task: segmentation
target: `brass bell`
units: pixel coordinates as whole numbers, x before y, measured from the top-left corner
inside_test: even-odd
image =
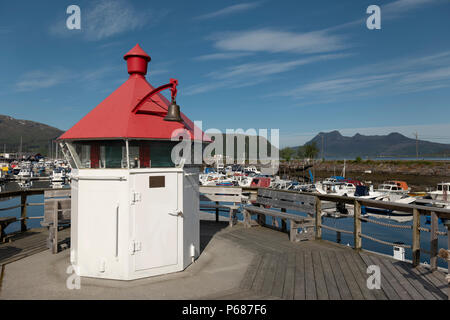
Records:
[[[181,116],[180,115],[180,106],[176,104],[176,103],[173,99],[172,102],[169,106],[168,109],[167,114],[164,119],[166,121],[174,121],[181,122],[182,120]]]

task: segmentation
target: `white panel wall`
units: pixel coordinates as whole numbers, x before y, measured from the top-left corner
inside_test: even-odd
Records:
[[[183,170],[178,168],[160,169],[83,169],[74,174],[72,185],[72,231],[71,254],[72,262],[81,276],[127,280],[180,271],[187,267],[191,262],[191,243],[195,246],[195,256],[199,255],[198,184],[198,169],[190,169],[185,177]],[[136,270],[135,262],[136,254],[132,249],[133,242],[136,238],[136,214],[149,215],[145,219],[141,219],[142,223],[148,224],[148,229],[156,235],[159,229],[163,230],[166,226],[157,226],[155,222],[164,223],[169,217],[163,206],[158,206],[158,201],[166,202],[173,197],[177,199],[178,207],[183,213],[183,217],[173,217],[176,221],[178,235],[172,241],[178,241],[177,251],[178,259],[177,264],[140,270]],[[169,188],[149,201],[150,205],[143,207],[137,213],[133,206],[133,192],[140,192],[144,197],[149,186],[145,183],[141,184],[142,190],[135,190],[134,180],[137,175],[144,181],[148,181],[148,177],[155,174],[159,175],[167,174],[176,175],[177,184],[176,188]],[[164,257],[154,256],[164,254],[164,250],[154,250],[159,246],[145,245],[142,250],[151,250],[145,254],[145,259],[164,261]],[[169,241],[160,235],[153,238],[151,242],[164,241]],[[163,214],[165,219],[147,219],[155,214]],[[152,267],[152,260],[147,264]],[[191,176],[192,170],[197,173]],[[142,230],[148,230],[145,225]]]

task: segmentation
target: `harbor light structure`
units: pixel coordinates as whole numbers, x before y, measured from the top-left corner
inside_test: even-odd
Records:
[[[150,57],[138,44],[125,55],[129,77],[125,82],[70,129],[58,138],[63,152],[74,171],[71,186],[71,237],[70,260],[77,274],[81,276],[123,280],[129,280],[184,270],[199,254],[199,211],[198,180],[199,166],[174,163],[170,153],[177,142],[171,140],[173,133],[180,129],[189,135],[192,144],[210,142],[209,138],[184,115],[176,103],[178,81],[172,78],[168,84],[154,88],[145,78]],[[170,102],[159,92],[170,88],[172,98]]]

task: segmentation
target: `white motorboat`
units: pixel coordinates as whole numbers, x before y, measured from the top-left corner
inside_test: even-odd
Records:
[[[338,181],[334,182],[328,181],[321,182],[315,183],[315,187],[316,191],[322,194],[326,194],[342,196],[352,196],[354,195],[356,190],[356,186],[352,183],[348,182],[340,182]]]
[[[449,193],[450,191],[450,182],[444,182],[437,184],[436,190],[428,192],[427,194],[434,200],[443,201],[450,201]]]
[[[255,166],[249,166],[244,168],[244,172],[255,173],[253,174],[259,175],[261,172],[258,170],[257,169]]]
[[[66,173],[64,169],[60,168],[57,168],[53,170],[51,175],[50,178],[52,183],[59,182],[64,182],[66,179]]]
[[[217,173],[210,173],[206,174],[200,174],[199,179],[200,185],[205,186],[221,186],[219,185],[226,186],[230,186],[235,185],[234,179],[230,178],[223,174]]]
[[[22,179],[26,179],[31,178],[35,175],[34,174],[31,168],[32,167],[25,167],[21,168],[19,173],[17,174],[18,178]]]
[[[247,188],[251,186],[251,183],[253,179],[253,177],[251,177],[243,175],[234,175],[233,178],[238,184],[241,187],[247,187]]]
[[[379,185],[378,189],[375,190],[383,195],[388,195],[389,197],[389,201],[395,201],[403,198],[408,195],[411,189],[408,186],[406,182],[402,181],[387,181]]]

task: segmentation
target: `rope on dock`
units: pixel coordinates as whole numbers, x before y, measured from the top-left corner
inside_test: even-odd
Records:
[[[409,245],[403,244],[399,244],[385,241],[369,236],[364,234],[360,234],[361,237],[364,238],[371,240],[378,243],[387,245],[392,246],[396,246],[411,249],[411,246]]]
[[[425,232],[431,232],[431,229],[423,227],[419,227],[419,230]],[[436,231],[437,236],[438,235],[445,236],[447,235],[447,232],[440,231]]]
[[[4,208],[0,208],[0,211],[5,211],[18,208],[22,207],[22,205],[17,205],[13,206]]]
[[[348,234],[353,234],[353,231],[351,231],[335,228],[329,226],[323,225],[321,225],[321,227],[329,230]]]
[[[400,225],[387,223],[370,219],[368,218],[360,217],[360,220],[376,224],[381,225],[387,227],[397,228],[402,229],[412,229],[412,226],[404,225]]]

